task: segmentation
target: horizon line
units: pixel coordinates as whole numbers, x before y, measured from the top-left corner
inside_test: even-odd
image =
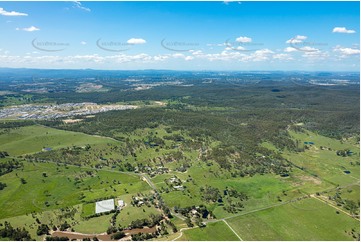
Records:
[[[38,70],[62,70],[83,71],[163,71],[184,72],[340,72],[359,73],[360,75],[360,70],[358,71],[352,70],[354,71],[340,70],[209,70],[205,69],[195,70],[189,70],[185,69],[183,70],[165,69],[151,69],[153,68],[147,69],[104,69],[82,68],[42,68],[16,67],[0,67],[0,71],[2,69],[17,69]]]

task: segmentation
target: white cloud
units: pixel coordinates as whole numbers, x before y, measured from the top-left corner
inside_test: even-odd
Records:
[[[235,39],[237,40],[235,41],[243,43],[248,43],[252,42],[252,38],[247,37],[243,37],[241,36]]]
[[[227,5],[232,2],[238,2],[236,3],[240,4],[242,3],[240,1],[232,0],[224,0],[223,3],[223,4]]]
[[[91,10],[92,9],[82,6],[82,4],[78,1],[74,1],[73,3],[73,7],[76,8],[80,9],[84,11],[90,12]]]
[[[184,55],[180,53],[176,53],[172,55],[172,57],[177,58],[184,58]]]
[[[309,47],[312,48],[312,51],[304,51],[303,55],[301,56],[303,57],[313,61],[316,60],[326,60],[330,56],[328,52],[326,51],[322,51],[317,49],[313,50],[315,48]]]
[[[252,61],[261,61],[268,60],[271,53],[272,55],[274,52],[268,49],[260,49],[262,50],[258,50],[254,52],[254,53],[249,56],[250,57]]]
[[[28,16],[28,14],[27,13],[23,13],[14,11],[9,12],[4,9],[5,8],[0,8],[0,15],[7,16]]]
[[[191,56],[186,56],[185,59],[187,61],[193,60],[195,58]]]
[[[292,56],[288,55],[290,54],[278,53],[280,54],[276,54],[272,56],[274,58],[272,59],[285,60],[293,60]]]
[[[314,52],[319,51],[319,49],[308,46],[303,46],[305,47],[299,48],[299,50],[307,52]]]
[[[229,46],[224,49],[226,50],[233,50],[238,51],[236,50],[241,51],[247,50],[242,46],[240,46],[232,47]]]
[[[336,46],[334,49],[335,52],[339,52],[342,56],[343,57],[351,56],[354,55],[358,55],[360,54],[360,50],[355,48],[350,48],[346,47]]]
[[[349,30],[344,27],[335,27],[332,32],[335,33],[345,33],[349,34],[356,33],[356,31],[354,30]]]
[[[301,43],[303,40],[307,39],[307,36],[297,35],[297,36],[286,41],[286,43],[292,43],[290,44],[295,43]]]
[[[81,41],[80,44],[82,45],[86,45],[88,43],[84,41]]]
[[[261,55],[266,54],[270,54],[274,53],[274,52],[268,49],[263,49],[255,51],[255,54],[263,54]]]
[[[192,55],[197,56],[203,55],[203,52],[200,50],[190,50],[189,52],[193,53],[192,54]]]
[[[163,61],[168,59],[171,57],[168,55],[156,55],[158,56],[154,56],[153,59],[156,61]]]
[[[16,30],[20,30],[28,32],[39,31],[40,29],[34,26],[30,26],[32,27],[24,28],[16,28]]]
[[[297,51],[297,49],[292,47],[286,47],[284,50],[284,52],[293,52]]]
[[[145,44],[146,42],[146,40],[139,38],[132,38],[128,40],[127,43],[130,44],[136,45],[137,44]]]
[[[194,53],[191,54],[197,53],[195,57],[193,56],[185,56],[185,55],[181,53],[177,53],[170,55],[172,57],[178,59],[180,58],[185,60],[188,61],[192,60],[196,57],[199,57],[201,55],[201,51],[189,51]]]
[[[190,51],[193,55],[194,59],[204,59],[210,61],[236,61],[243,62],[264,61],[269,60],[274,52],[269,49],[262,49],[252,52],[240,51],[236,51],[236,50],[232,48],[233,49],[226,48],[226,49],[219,53],[211,53],[207,54],[200,51],[193,51],[195,50]],[[287,56],[280,56],[280,58],[283,57],[285,58]]]

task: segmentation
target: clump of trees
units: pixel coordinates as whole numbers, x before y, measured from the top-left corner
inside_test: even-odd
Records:
[[[46,234],[49,234],[50,227],[49,229],[48,225],[44,224],[40,224],[42,225],[38,226],[37,233],[38,236]]]
[[[60,231],[64,231],[71,227],[71,225],[66,222],[68,221],[66,221],[60,225]]]
[[[116,240],[118,240],[124,237],[125,237],[125,233],[122,231],[118,231],[120,232],[117,232],[111,236],[111,239]]]
[[[187,225],[187,226],[191,228],[192,227],[194,227],[194,225],[191,220],[190,218],[186,218],[185,221],[185,222]]]
[[[2,190],[6,187],[7,187],[6,183],[4,183],[0,182],[0,190]]]
[[[352,153],[349,149],[346,149],[342,150],[337,150],[336,153],[338,156],[347,157],[347,156],[351,156],[352,154]]]
[[[13,159],[5,162],[1,162],[0,165],[0,176],[4,175],[5,174],[9,173],[16,169],[23,167],[23,163],[17,160]]]
[[[0,151],[0,158],[4,158],[9,156],[8,152],[6,151]]]
[[[200,188],[200,192],[203,200],[205,200],[207,202],[222,202],[222,198],[220,192],[218,188],[216,188],[206,185],[203,189],[203,187]]]
[[[133,234],[131,237],[133,241],[143,241],[147,240],[158,237],[156,233],[139,233],[137,234]]]
[[[142,228],[146,226],[149,227],[154,227],[155,225],[159,225],[161,220],[163,219],[163,216],[159,214],[150,214],[150,218],[148,219],[137,219],[131,222],[130,227],[133,228]]]
[[[53,236],[48,236],[44,239],[47,241],[69,241],[69,238],[64,236],[65,237],[60,237],[56,236],[52,237]]]
[[[32,239],[28,231],[24,228],[14,228],[9,222],[5,221],[4,226],[4,228],[0,229],[0,238],[7,238],[11,240],[18,241],[27,241],[32,240]]]

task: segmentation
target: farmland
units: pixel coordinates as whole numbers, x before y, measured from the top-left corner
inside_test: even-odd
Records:
[[[71,206],[103,197],[112,196],[120,196],[126,194],[125,189],[130,193],[149,190],[149,186],[137,176],[105,171],[98,171],[87,168],[83,168],[67,166],[58,166],[52,163],[30,163],[24,162],[23,170],[7,174],[0,177],[0,182],[6,182],[7,186],[0,194],[1,207],[0,218],[4,218],[34,212],[46,211],[51,209]],[[12,207],[13,201],[17,201],[18,206]],[[21,183],[21,178],[25,179],[26,184]]]
[[[190,230],[186,230],[183,232],[183,236],[178,239],[179,240],[183,241],[187,240],[196,241],[207,241],[214,240],[233,241],[237,241],[239,240],[228,227],[224,222],[217,222],[215,223],[210,223],[207,227],[203,228],[195,228]]]
[[[307,199],[302,201],[281,206],[230,219],[228,221],[238,234],[242,235],[242,239],[247,240],[334,240],[352,240],[354,234],[359,232],[359,225],[357,221],[342,213],[337,214],[334,209],[314,199]]]
[[[113,142],[111,139],[96,137],[75,132],[68,132],[37,125],[29,126],[14,129],[2,129],[0,136],[0,150],[7,150],[11,156],[17,156],[32,153],[41,152],[43,148],[49,148],[54,149],[76,145],[84,146],[87,144],[94,144],[107,142],[111,143]]]

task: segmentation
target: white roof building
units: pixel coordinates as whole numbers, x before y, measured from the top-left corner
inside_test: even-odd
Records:
[[[124,205],[125,205],[123,200],[118,200],[118,206],[120,207],[124,207]]]
[[[109,200],[104,200],[96,202],[95,214],[96,213],[98,213],[107,212],[115,209],[114,200],[115,199],[107,199]]]

